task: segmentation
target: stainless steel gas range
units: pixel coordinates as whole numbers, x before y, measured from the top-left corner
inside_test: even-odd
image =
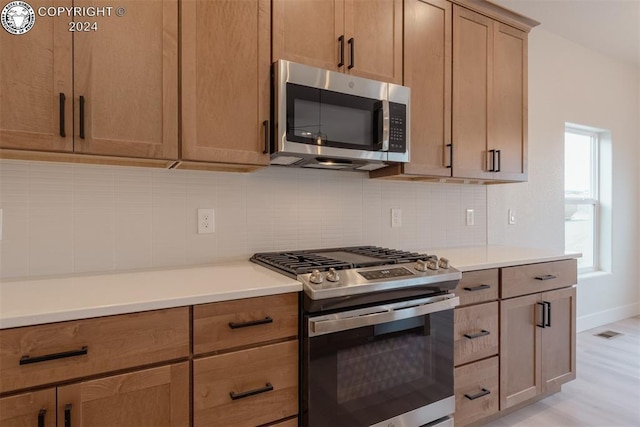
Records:
[[[461,278],[461,273],[450,265],[447,260],[436,256],[370,246],[284,252],[256,253],[252,261],[300,280],[304,290],[301,300],[301,373],[301,425],[311,427],[354,427],[365,426],[404,427],[430,425],[454,425],[450,416],[455,410],[453,383],[453,309],[459,301],[451,292]]]

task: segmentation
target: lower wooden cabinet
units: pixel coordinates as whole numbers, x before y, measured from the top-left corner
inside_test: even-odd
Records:
[[[25,427],[84,426],[91,427],[124,426],[185,427],[189,426],[189,362],[175,364],[118,375],[7,397],[0,400],[0,427]]]
[[[455,389],[456,409],[454,418],[456,427],[466,425],[498,412],[499,406],[499,395],[498,391],[499,383],[499,358],[496,356],[488,359],[472,363],[455,369]]]
[[[500,326],[501,330],[500,349],[500,410],[508,408],[535,397],[540,394],[560,390],[560,385],[575,378],[575,326],[576,288],[571,287],[504,300],[500,302]]]
[[[272,422],[298,414],[298,341],[288,341],[280,343],[262,346],[194,360],[194,394],[193,398],[195,426],[218,426],[251,427]]]
[[[57,413],[58,425],[65,426],[65,419],[70,418],[72,426],[102,427],[113,426],[133,426],[176,427],[189,425],[189,369],[188,362],[181,363],[88,381],[78,383],[58,388],[58,409]]]
[[[50,388],[44,390],[25,393],[0,399],[0,426],[5,427],[25,427],[29,426],[38,427],[56,427],[56,388]]]

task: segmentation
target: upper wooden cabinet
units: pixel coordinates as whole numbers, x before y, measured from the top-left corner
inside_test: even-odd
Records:
[[[445,0],[406,0],[404,8],[404,85],[411,87],[411,133],[410,150],[411,162],[404,164],[397,164],[384,169],[371,172],[370,177],[401,176],[410,177],[431,176],[450,177],[448,144],[451,140],[451,80],[452,4]]]
[[[390,177],[414,179],[446,178],[486,181],[523,181],[527,179],[527,33],[492,19],[493,13],[482,14],[445,1],[433,0],[405,0],[405,46],[404,59],[405,85],[412,88],[410,162],[371,172],[370,177]]]
[[[284,59],[317,67],[347,73],[366,78],[402,84],[402,27],[403,7],[402,0],[273,0],[273,61]]]
[[[182,56],[182,159],[189,161],[260,166],[269,164],[268,150],[270,70],[270,4],[268,0],[185,0],[181,2]]]
[[[66,17],[39,17],[32,30],[18,37],[4,32],[0,35],[3,56],[13,58],[1,64],[0,85],[2,112],[0,119],[0,148],[64,152],[143,158],[176,159],[178,143],[178,91],[177,0],[152,1],[126,0],[117,5],[125,8],[125,15],[119,18],[112,9],[111,15],[84,19],[90,23],[75,25]],[[88,0],[74,1],[75,7],[92,6]],[[41,1],[31,5],[35,8],[51,5]],[[69,0],[57,6],[72,6]]]

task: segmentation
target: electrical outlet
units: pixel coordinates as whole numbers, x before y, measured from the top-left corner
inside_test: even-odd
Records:
[[[466,209],[466,225],[469,226],[473,226],[474,224],[474,210],[472,209]]]
[[[391,209],[391,227],[394,228],[401,227],[402,225],[402,213],[401,209]]]
[[[208,209],[198,209],[197,213],[198,215],[198,234],[207,234],[215,232],[215,221],[214,208]]]
[[[511,225],[515,225],[516,223],[516,215],[515,210],[511,209],[508,209],[508,224]]]

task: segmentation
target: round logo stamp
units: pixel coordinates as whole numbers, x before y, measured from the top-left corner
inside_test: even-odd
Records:
[[[15,35],[20,35],[29,31],[35,25],[35,13],[32,7],[27,3],[23,1],[17,0],[8,3],[2,10],[0,17],[0,21],[4,29],[8,32]]]

